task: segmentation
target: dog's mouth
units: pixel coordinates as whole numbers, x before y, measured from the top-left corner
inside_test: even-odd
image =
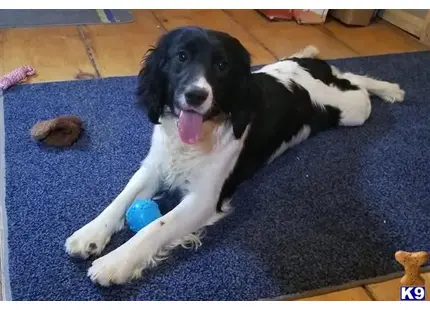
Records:
[[[182,141],[187,144],[193,144],[197,143],[200,139],[201,132],[203,126],[204,116],[194,111],[188,110],[181,110],[179,113],[178,125],[178,129],[179,135]]]
[[[174,108],[174,113],[178,118],[177,124],[179,135],[182,141],[187,144],[195,144],[200,140],[203,123],[205,120],[205,116],[198,112],[193,110],[186,109],[182,109],[175,105]]]
[[[221,112],[213,103],[211,108],[206,113],[196,110],[192,108],[185,108],[175,103],[172,110],[173,114],[178,117],[177,124],[179,136],[183,143],[190,144],[194,144],[200,141],[204,122],[212,119],[218,117]]]

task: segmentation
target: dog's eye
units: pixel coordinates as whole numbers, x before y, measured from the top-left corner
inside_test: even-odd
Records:
[[[227,62],[223,61],[221,61],[218,63],[218,67],[221,72],[225,71],[228,67],[228,66]]]
[[[185,52],[179,52],[177,56],[179,60],[179,61],[184,62],[187,60],[187,56]]]

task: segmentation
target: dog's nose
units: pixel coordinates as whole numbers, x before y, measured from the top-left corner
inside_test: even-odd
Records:
[[[185,92],[185,96],[187,104],[191,106],[198,106],[200,105],[207,99],[208,95],[208,91],[202,88],[199,88],[195,87],[190,89]]]

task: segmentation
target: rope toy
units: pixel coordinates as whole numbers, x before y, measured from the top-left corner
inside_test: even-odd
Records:
[[[28,66],[25,66],[18,68],[8,73],[0,78],[0,90],[5,90],[9,88],[14,85],[15,85],[24,80],[29,76],[32,76],[36,74],[36,72],[32,67]]]
[[[31,132],[31,136],[34,140],[43,142],[48,145],[59,147],[70,146],[80,137],[82,130],[82,122],[77,116],[72,116],[64,115],[53,119],[41,121],[37,123],[32,127]]]
[[[406,286],[424,286],[425,282],[424,278],[420,274],[420,267],[426,263],[429,257],[429,253],[425,252],[426,251],[415,252],[397,251],[395,254],[396,261],[400,263],[404,267],[405,271],[404,275],[400,281],[401,285]]]

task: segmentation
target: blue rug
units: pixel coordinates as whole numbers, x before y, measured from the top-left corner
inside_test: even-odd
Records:
[[[0,12],[0,28],[16,28],[27,27],[50,26],[79,25],[105,24],[116,23],[128,23],[134,20],[132,13],[128,10],[95,9],[84,10],[58,9],[38,9],[40,10],[34,9],[2,9]]]
[[[430,250],[430,83],[430,52],[413,53],[331,61],[340,68],[397,82],[407,91],[405,103],[391,105],[374,98],[371,118],[364,126],[327,131],[297,147],[278,159],[241,187],[234,198],[235,214],[209,229],[203,245],[196,253],[178,248],[169,259],[139,280],[125,286],[104,288],[93,285],[85,274],[91,262],[68,258],[63,248],[65,239],[73,232],[94,217],[119,193],[148,151],[152,127],[134,103],[135,77],[127,77],[18,86],[6,92],[4,100],[6,175],[6,204],[8,224],[8,261],[11,295],[14,300],[249,300],[275,297],[382,276],[401,271],[401,267],[394,259],[394,252],[400,249],[409,251]],[[62,114],[76,114],[85,121],[86,134],[73,148],[60,150],[40,146],[29,138],[29,131],[34,122]],[[113,237],[113,241],[105,252],[110,251],[129,238],[132,234],[126,230]]]

